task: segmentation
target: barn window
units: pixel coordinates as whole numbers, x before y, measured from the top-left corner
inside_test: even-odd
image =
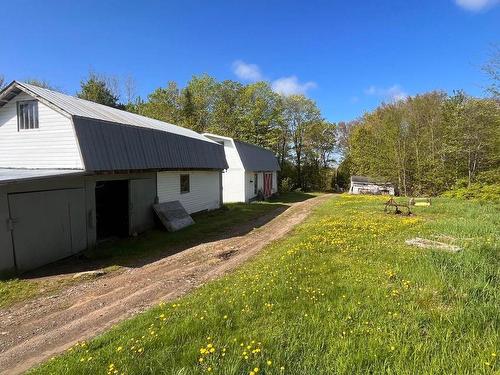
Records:
[[[21,101],[17,103],[18,126],[18,130],[39,129],[38,101]]]
[[[180,176],[180,193],[188,193],[190,190],[190,178],[189,174],[183,174],[181,175]]]

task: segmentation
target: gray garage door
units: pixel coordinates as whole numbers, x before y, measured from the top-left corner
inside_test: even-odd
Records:
[[[141,233],[154,227],[154,219],[153,206],[156,195],[156,181],[153,179],[137,179],[129,181],[129,234],[132,235],[135,233]]]
[[[11,216],[13,223],[13,240],[18,271],[25,271],[33,269],[56,260],[70,256],[86,248],[85,194],[83,189],[66,189],[60,190],[13,194],[9,194],[9,204]]]

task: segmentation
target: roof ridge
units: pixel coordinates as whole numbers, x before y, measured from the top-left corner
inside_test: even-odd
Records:
[[[191,129],[135,113],[97,103],[71,95],[19,81],[13,81],[10,86],[15,84],[33,94],[39,96],[51,104],[69,115],[110,122],[123,125],[127,125],[158,130],[171,133],[193,138],[212,143],[216,143],[207,137]]]

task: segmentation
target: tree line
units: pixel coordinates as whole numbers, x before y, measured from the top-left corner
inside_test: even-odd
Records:
[[[491,178],[499,174],[500,150],[500,103],[496,98],[482,99],[471,97],[460,91],[450,96],[442,92],[432,92],[408,98],[402,101],[383,105],[354,122],[342,128],[345,153],[345,157],[339,169],[341,175],[359,174],[377,177],[394,183],[402,195],[438,194],[453,187],[457,183],[470,185],[481,178]]]
[[[350,175],[365,175],[394,183],[402,195],[437,195],[458,185],[469,186],[480,179],[490,183],[499,183],[500,164],[500,51],[497,46],[490,60],[482,69],[490,78],[490,84],[486,89],[488,98],[474,98],[459,90],[451,95],[437,90],[390,103],[384,103],[374,110],[349,123],[332,123],[326,120],[315,102],[303,95],[280,95],[273,91],[269,83],[264,81],[248,84],[230,80],[219,81],[206,74],[193,76],[183,88],[173,81],[155,89],[146,98],[136,97],[134,80],[129,77],[124,80],[91,72],[81,83],[78,97],[188,128],[201,133],[206,132],[227,136],[271,149],[277,156],[281,169],[279,182],[282,190],[298,189],[317,190],[348,189]],[[33,79],[26,81],[43,87],[54,88],[45,81]],[[337,169],[334,154],[342,158]],[[5,82],[0,75],[0,89]]]
[[[145,99],[135,96],[131,81],[125,81],[126,101],[120,101],[117,80],[91,73],[82,83],[77,96],[89,100],[188,128],[200,133],[206,132],[227,136],[272,150],[277,157],[282,170],[280,181],[281,189],[325,190],[331,188],[333,171],[332,156],[336,141],[336,125],[324,119],[316,103],[303,95],[282,96],[273,91],[269,83],[263,81],[250,84],[244,84],[230,80],[219,81],[206,74],[195,76],[183,87],[172,81],[152,91]]]

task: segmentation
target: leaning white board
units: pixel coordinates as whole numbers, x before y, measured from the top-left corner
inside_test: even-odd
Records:
[[[172,232],[177,231],[181,229],[191,225],[195,223],[191,216],[187,212],[179,201],[172,201],[170,202],[166,202],[155,204],[153,206],[154,210],[162,223],[168,231]]]

